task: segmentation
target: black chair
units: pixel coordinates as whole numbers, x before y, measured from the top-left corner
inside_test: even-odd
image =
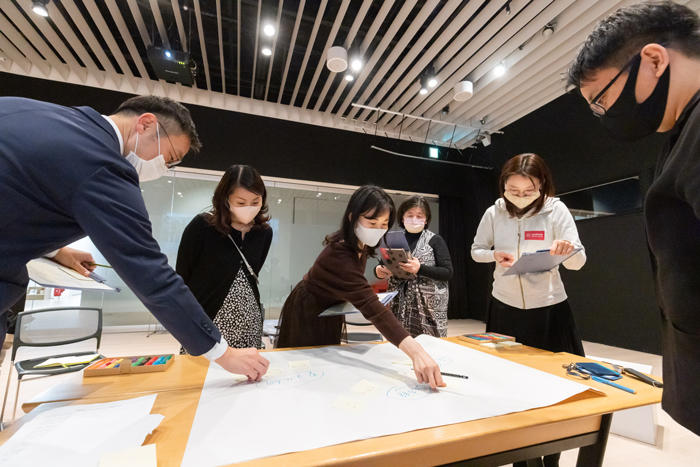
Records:
[[[49,358],[60,358],[94,354],[99,352],[102,329],[102,309],[86,307],[60,307],[20,312],[17,316],[11,359],[0,418],[0,429],[1,429],[10,386],[13,366],[17,373],[17,385],[12,416],[13,421],[18,401],[20,385],[24,377],[29,376],[39,378],[79,371],[91,364],[89,363],[75,365],[43,368],[36,368],[36,365],[41,364]],[[96,339],[95,351],[67,353],[58,355],[49,355],[15,362],[15,357],[20,347],[52,347],[75,343],[89,340]]]
[[[345,343],[357,343],[368,342],[383,341],[383,337],[380,333],[362,332],[347,332],[345,338]],[[346,315],[345,320],[346,325],[359,326],[372,326],[372,323],[361,314],[357,313],[350,315]]]

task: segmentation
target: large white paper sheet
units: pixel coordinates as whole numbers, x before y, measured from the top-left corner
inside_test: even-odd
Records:
[[[59,407],[45,412],[23,426],[5,443],[0,447],[0,465],[4,467],[48,466],[57,467],[96,467],[101,457],[106,453],[140,446],[147,435],[161,423],[163,416],[150,414],[156,394],[128,400],[105,403]]]
[[[428,336],[419,336],[418,340],[440,365],[442,371],[468,375],[469,379],[444,377],[448,386],[437,391],[416,383],[409,358],[391,344],[347,346],[265,353],[271,364],[268,373],[260,383],[249,383],[233,376],[214,364],[209,368],[183,461],[184,466],[214,466],[374,437],[489,417],[551,405],[587,390],[587,386],[521,365],[466,347]]]

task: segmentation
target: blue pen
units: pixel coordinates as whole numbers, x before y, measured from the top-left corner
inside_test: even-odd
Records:
[[[592,375],[591,374],[591,378],[595,381],[609,385],[625,391],[636,395],[636,391],[632,389],[622,385],[613,382],[609,380]]]
[[[549,249],[544,249],[540,250],[536,250],[536,253],[548,252],[552,251]]]

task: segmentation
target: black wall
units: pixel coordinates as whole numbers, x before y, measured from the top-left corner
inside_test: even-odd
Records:
[[[579,272],[560,269],[581,336],[585,340],[650,352],[660,353],[659,315],[655,296],[642,212],[629,215],[595,218],[577,222],[578,230],[588,256],[587,264]],[[504,135],[494,135],[490,146],[472,150],[479,158],[488,160],[499,169],[508,158],[523,152],[533,152],[542,156],[551,168],[558,193],[565,192],[632,176],[639,176],[643,192],[647,189],[652,177],[656,158],[665,140],[663,135],[656,134],[634,143],[620,142],[610,137],[590,111],[582,96],[575,94],[566,94],[503,129]]]
[[[462,207],[449,215],[441,209],[440,225],[452,234],[447,238],[453,255],[463,263],[452,281],[455,304],[450,311],[450,317],[483,317],[491,287],[483,279],[483,265],[476,265],[470,259],[468,251],[483,211],[493,202],[493,171],[474,169],[463,166],[397,156],[371,149],[372,144],[400,153],[427,156],[427,146],[358,133],[204,107],[188,105],[204,145],[200,155],[186,157],[182,166],[224,171],[231,164],[241,163],[255,166],[263,175],[351,185],[375,184],[391,189],[438,194],[443,199],[450,199]],[[0,95],[22,96],[72,106],[88,105],[105,114],[112,113],[130,94],[0,73]],[[446,155],[451,158],[463,158],[455,153]]]

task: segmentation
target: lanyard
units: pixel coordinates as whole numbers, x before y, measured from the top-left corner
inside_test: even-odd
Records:
[[[252,268],[248,262],[246,258],[230,234],[228,234],[228,237],[234,245],[239,253],[248,271],[256,281],[257,284],[259,284],[259,280],[257,275]]]

